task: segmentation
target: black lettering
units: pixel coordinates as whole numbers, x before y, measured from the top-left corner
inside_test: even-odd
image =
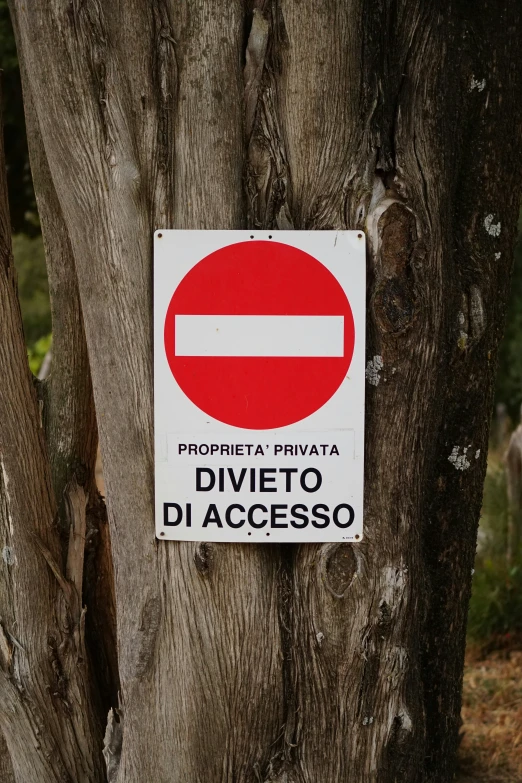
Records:
[[[183,511],[180,505],[175,503],[164,503],[163,506],[164,526],[176,526],[180,524],[182,520],[183,516]],[[177,515],[176,520],[173,521],[169,519],[169,513],[170,509],[175,509]]]
[[[242,505],[238,504],[232,504],[226,509],[225,516],[226,523],[232,528],[236,529],[242,527],[246,520],[243,518],[235,522],[232,521],[231,516],[232,511],[236,509],[242,513],[244,513],[245,509]]]
[[[255,492],[255,484],[256,486],[255,477],[255,468],[250,468],[250,492]]]
[[[253,455],[257,456],[259,455],[264,456],[264,453],[263,448],[261,445],[257,445],[255,450],[255,454]]]
[[[208,491],[212,490],[215,484],[215,475],[213,470],[208,468],[196,468],[196,491]],[[208,486],[203,486],[201,479],[203,472],[207,474],[209,478],[209,482]]]
[[[307,526],[309,522],[308,518],[307,513],[300,513],[308,511],[307,506],[300,504],[298,504],[291,507],[291,515],[296,518],[290,520],[290,524],[295,528],[301,529]],[[296,519],[302,521],[299,524],[296,520]]]
[[[180,444],[182,443],[178,444],[178,453],[180,454],[188,449],[186,444]]]
[[[217,524],[219,528],[223,527],[217,507],[215,504],[210,504],[208,508],[203,522],[202,527],[207,527],[211,523]]]
[[[295,468],[280,468],[280,473],[281,473],[285,474],[286,478],[286,492],[290,492],[291,490],[291,474],[293,473],[297,473],[299,469]]]
[[[316,492],[321,486],[322,482],[322,478],[321,474],[317,469],[313,468],[308,468],[303,471],[300,477],[300,483],[303,490],[307,492]],[[316,483],[314,487],[308,487],[306,481],[305,477],[310,473],[314,474],[316,478]]]
[[[277,523],[277,519],[286,519],[286,509],[288,508],[287,504],[276,504],[271,506],[271,528],[286,528],[289,526],[286,522],[283,524]],[[278,513],[278,510],[284,510],[284,513]]]
[[[202,455],[207,455],[209,452],[209,448],[208,444],[201,444],[199,447],[199,454]]]
[[[224,467],[223,469],[222,467],[218,469],[218,491],[220,492],[224,492]]]
[[[353,507],[348,504],[340,504],[333,510],[332,515],[332,519],[335,525],[341,528],[347,528],[352,525],[355,516]],[[342,508],[348,510],[349,516],[347,523],[341,523],[339,520],[339,513]]]
[[[328,526],[330,522],[330,518],[327,514],[323,514],[319,509],[329,513],[329,507],[323,504],[318,504],[313,507],[312,512],[313,516],[324,521],[321,523],[319,523],[316,518],[311,520],[313,526],[317,528],[324,528]]]
[[[192,514],[191,513],[191,503],[187,503],[189,504],[186,504],[186,525],[187,527],[191,527]]]
[[[268,476],[265,474],[272,473],[276,474],[277,469],[260,468],[259,475],[260,473],[259,492],[277,492],[277,487],[266,487],[266,483],[275,483],[275,476]]]
[[[334,455],[338,455],[339,457],[339,452],[337,446],[334,444],[331,449],[330,454],[330,456]]]
[[[264,527],[267,523],[267,518],[264,519],[259,522],[255,522],[253,518],[254,511],[258,509],[266,513],[268,509],[263,505],[259,504],[255,504],[249,508],[248,513],[248,521],[251,526],[257,529]]]
[[[228,473],[234,492],[239,492],[245,478],[247,472],[246,468],[241,469],[240,473],[239,478],[236,483],[234,471],[232,468],[228,468]]]

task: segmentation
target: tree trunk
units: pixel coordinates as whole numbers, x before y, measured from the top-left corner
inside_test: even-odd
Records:
[[[17,781],[103,781],[103,763],[98,740],[100,729],[94,707],[93,691],[85,642],[85,613],[82,607],[83,545],[85,537],[86,492],[76,481],[66,489],[68,543],[62,548],[57,521],[57,508],[43,435],[41,413],[28,365],[12,258],[3,145],[0,139],[0,335],[0,423],[0,538],[2,542],[2,566],[0,573],[0,729],[4,735]]]
[[[522,23],[519,0],[497,3],[429,3],[356,0],[217,0],[96,2],[11,0],[26,79],[70,247],[58,276],[77,276],[98,420],[114,563],[121,698],[110,715],[104,744],[110,782],[199,783],[450,782],[458,734],[466,618],[484,473],[497,346],[503,324],[522,176],[519,144],[521,75],[515,66]],[[368,373],[366,444],[365,541],[356,545],[251,546],[158,542],[154,539],[151,316],[152,236],[154,228],[366,229],[369,238]],[[18,781],[21,747],[5,730]],[[26,522],[51,535],[53,514]],[[50,577],[41,562],[36,584]],[[51,383],[43,407],[54,405]],[[88,749],[77,747],[78,765]]]
[[[0,734],[0,780],[3,783],[14,783],[15,780],[9,752],[3,734]]]
[[[88,498],[86,513],[85,558],[83,573],[83,588],[88,609],[86,620],[89,645],[98,682],[99,705],[104,723],[109,709],[115,703],[119,686],[116,646],[116,617],[112,560],[105,505],[98,492],[95,475],[98,446],[98,437],[91,377],[74,259],[67,228],[49,169],[25,68],[23,56],[21,51],[19,57],[24,96],[25,115],[33,182],[35,188],[46,256],[52,312],[54,359],[50,375],[38,387],[38,394],[42,402],[43,421],[55,496],[58,503],[58,518],[62,536],[67,537],[68,515],[68,487],[76,481],[83,486]]]

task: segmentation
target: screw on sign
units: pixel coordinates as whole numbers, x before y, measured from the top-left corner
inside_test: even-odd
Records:
[[[303,250],[283,243],[256,240],[227,245],[206,256],[187,273],[174,292],[166,315],[164,337],[166,354],[173,376],[184,393],[199,409],[220,422],[244,429],[265,430],[283,427],[305,419],[323,406],[335,393],[347,374],[354,350],[355,332],[351,307],[341,285],[325,266]]]

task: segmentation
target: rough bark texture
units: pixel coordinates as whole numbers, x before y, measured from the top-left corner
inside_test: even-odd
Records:
[[[69,567],[64,575],[53,490],[43,433],[40,409],[28,365],[11,251],[3,145],[0,140],[0,335],[0,422],[0,540],[3,544],[0,573],[0,729],[5,737],[17,781],[79,781],[93,783],[103,780],[103,764],[98,740],[99,730],[92,704],[92,691],[84,642],[84,616],[81,603],[82,563],[74,555],[75,533],[83,529],[81,502],[70,511],[71,542]],[[80,488],[83,499],[83,517],[86,495]]]
[[[110,782],[215,783],[334,783],[450,782],[458,733],[466,615],[484,473],[496,351],[504,316],[513,239],[522,181],[520,148],[521,76],[516,66],[522,19],[518,0],[497,3],[340,0],[256,0],[91,2],[11,0],[36,113],[76,267],[100,431],[115,568],[121,701],[110,714],[104,748]],[[152,514],[151,253],[153,228],[239,228],[244,226],[298,229],[365,228],[369,237],[367,463],[364,543],[358,545],[244,546],[155,542]]]
[[[38,393],[42,406],[43,423],[50,463],[54,492],[58,505],[58,518],[65,564],[69,546],[69,520],[68,507],[71,491],[78,482],[87,494],[85,542],[85,560],[82,565],[84,599],[88,610],[86,620],[88,643],[97,677],[101,716],[104,721],[110,708],[116,702],[119,685],[116,644],[116,614],[112,557],[105,505],[98,491],[95,478],[98,440],[91,376],[73,253],[68,233],[47,161],[21,51],[19,57],[24,95],[24,105],[32,174],[45,249],[52,314],[53,340],[52,370],[42,383],[38,384]]]
[[[15,783],[15,779],[10,756],[3,734],[0,734],[0,780],[3,783]]]
[[[74,252],[92,370],[115,564],[123,737],[119,780],[204,780],[251,775],[255,765],[264,768],[282,724],[282,698],[277,591],[277,560],[270,548],[161,546],[155,541],[152,523],[151,240],[153,228],[166,223],[180,227],[235,228],[242,218],[242,76],[243,4],[226,0],[212,6],[198,1],[175,15],[168,5],[129,2],[119,6],[52,3],[15,6],[22,48],[47,155]],[[42,52],[56,47],[46,78],[46,107],[41,100]]]

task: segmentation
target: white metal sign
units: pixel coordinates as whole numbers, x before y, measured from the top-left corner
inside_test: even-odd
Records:
[[[365,237],[356,231],[253,231],[189,231],[165,230],[156,232],[154,246],[155,477],[156,533],[162,539],[228,542],[299,542],[356,541],[362,539],[363,521],[364,382],[365,334]]]

